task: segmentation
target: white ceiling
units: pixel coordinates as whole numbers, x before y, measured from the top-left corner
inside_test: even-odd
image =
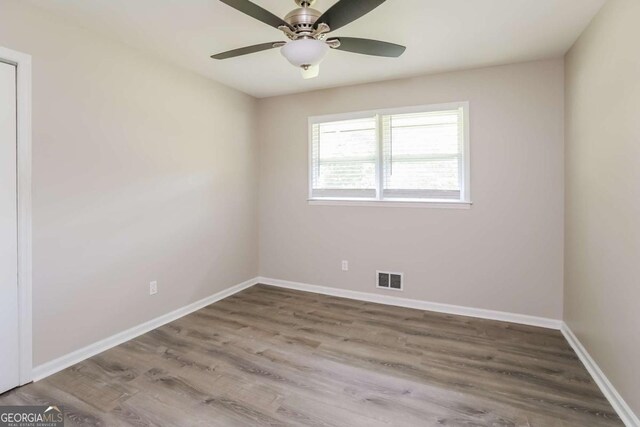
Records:
[[[217,0],[28,0],[33,3],[75,21],[81,25],[147,51],[252,95],[262,97],[459,69],[556,57],[565,53],[606,0],[389,0],[367,15],[331,34],[345,36],[371,38],[406,45],[408,51],[399,59],[378,58],[332,50],[322,64],[319,78],[303,81],[298,70],[289,64],[276,49],[219,62],[208,57],[212,54],[253,44],[286,39],[279,31],[237,11]],[[293,0],[253,0],[280,17],[296,7]],[[321,11],[328,9],[337,0],[318,0],[314,7]]]

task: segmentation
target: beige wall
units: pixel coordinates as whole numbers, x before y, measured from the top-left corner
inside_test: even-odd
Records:
[[[376,290],[374,283],[376,269],[405,272],[406,288],[402,297],[560,319],[562,315],[563,245],[563,157],[564,110],[563,61],[559,59],[377,83],[259,100],[259,135],[261,139],[260,200],[260,273],[267,277],[388,295],[390,291]],[[308,206],[307,201],[307,116],[455,101],[470,101],[471,149],[471,190],[474,206],[469,210],[327,206]],[[350,272],[341,272],[340,260],[350,261]]]
[[[640,51],[637,44],[640,39],[640,2],[636,0],[610,0],[566,57],[566,182],[565,315],[568,324],[623,397],[636,413],[640,414],[640,128]]]
[[[18,1],[0,0],[0,45],[33,55],[33,281],[34,363],[38,365],[255,276],[258,270],[257,237],[257,147],[255,143],[255,99],[73,26]],[[159,280],[159,293],[151,298],[147,289],[150,280]]]

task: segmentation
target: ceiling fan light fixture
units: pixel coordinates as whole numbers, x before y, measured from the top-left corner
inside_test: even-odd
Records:
[[[293,65],[297,67],[304,67],[311,68],[320,64],[326,55],[330,47],[323,41],[312,39],[299,39],[290,41],[281,48],[282,55]]]

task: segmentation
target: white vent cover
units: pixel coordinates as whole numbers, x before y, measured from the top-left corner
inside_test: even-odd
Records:
[[[377,276],[376,281],[378,289],[379,288],[402,291],[403,289],[403,273],[397,273],[381,271],[377,271]]]

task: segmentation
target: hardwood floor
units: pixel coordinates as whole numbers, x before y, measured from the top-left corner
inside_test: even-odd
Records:
[[[58,404],[64,407],[68,425],[250,426],[265,425],[356,426],[617,426],[623,425],[559,331],[374,304],[258,285],[107,351],[52,376],[0,396],[0,404]]]

